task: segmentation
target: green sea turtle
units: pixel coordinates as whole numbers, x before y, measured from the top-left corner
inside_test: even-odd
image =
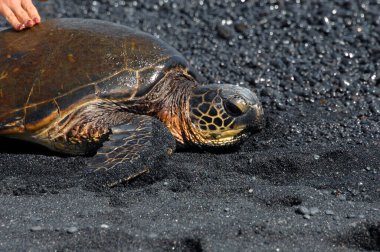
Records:
[[[114,175],[107,183],[114,184],[131,178],[145,171],[141,166],[132,167],[135,160],[143,158],[160,143],[152,144],[154,140],[153,127],[157,121],[166,126],[176,141],[177,145],[184,146],[216,147],[236,144],[253,129],[258,128],[262,120],[263,112],[260,102],[254,93],[248,89],[233,85],[221,84],[201,85],[198,76],[179,52],[162,41],[150,35],[124,26],[97,20],[73,19],[58,19],[47,21],[40,25],[23,32],[8,30],[0,31],[0,135],[34,142],[45,146],[55,151],[72,155],[84,155],[95,154],[87,166],[98,174],[112,171]]]

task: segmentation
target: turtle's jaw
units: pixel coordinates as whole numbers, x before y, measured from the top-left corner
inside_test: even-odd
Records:
[[[252,134],[257,131],[261,129],[261,126],[257,126],[251,127],[244,123],[240,124],[236,124],[234,128],[218,132],[212,132],[195,130],[191,131],[192,137],[187,137],[187,139],[191,139],[192,143],[201,147],[210,148],[214,148],[234,146],[239,144],[246,139]],[[198,127],[195,125],[191,125],[193,129]]]
[[[246,133],[244,129],[233,129],[224,132],[220,134],[211,133],[207,134],[199,134],[195,137],[197,140],[196,144],[200,146],[201,147],[218,147],[231,146],[236,144],[240,142],[248,136],[247,131]]]

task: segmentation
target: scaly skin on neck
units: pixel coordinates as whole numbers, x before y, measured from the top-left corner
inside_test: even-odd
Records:
[[[189,115],[189,105],[188,100],[192,90],[192,89],[199,84],[192,78],[180,73],[168,73],[163,81],[162,85],[156,85],[159,86],[156,90],[152,90],[148,99],[151,103],[150,107],[154,109],[149,114],[156,117],[166,125],[179,144],[184,145],[191,143],[198,143],[197,138],[191,128],[191,123]],[[158,95],[157,99],[150,99],[157,94]]]

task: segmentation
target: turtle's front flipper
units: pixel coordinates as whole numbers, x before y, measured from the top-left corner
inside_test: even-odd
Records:
[[[146,172],[153,167],[155,161],[166,155],[175,149],[175,140],[165,126],[158,120],[148,116],[142,115],[135,115],[132,120],[124,124],[118,125],[111,128],[112,133],[109,138],[98,151],[96,155],[88,161],[87,165],[90,171],[95,176],[89,176],[96,179],[95,181],[111,187],[120,183],[131,179]]]

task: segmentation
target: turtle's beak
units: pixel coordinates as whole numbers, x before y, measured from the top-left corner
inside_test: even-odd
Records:
[[[246,88],[231,85],[231,88],[224,88],[221,94],[224,101],[224,107],[227,113],[231,116],[235,118],[235,123],[234,127],[237,129],[241,128],[250,131],[257,131],[263,128],[263,111],[261,103],[255,93],[250,90]]]
[[[246,113],[243,115],[236,118],[235,125],[236,128],[245,128],[247,131],[252,132],[256,132],[262,129],[263,127],[263,110],[260,103],[256,105],[250,106]]]

